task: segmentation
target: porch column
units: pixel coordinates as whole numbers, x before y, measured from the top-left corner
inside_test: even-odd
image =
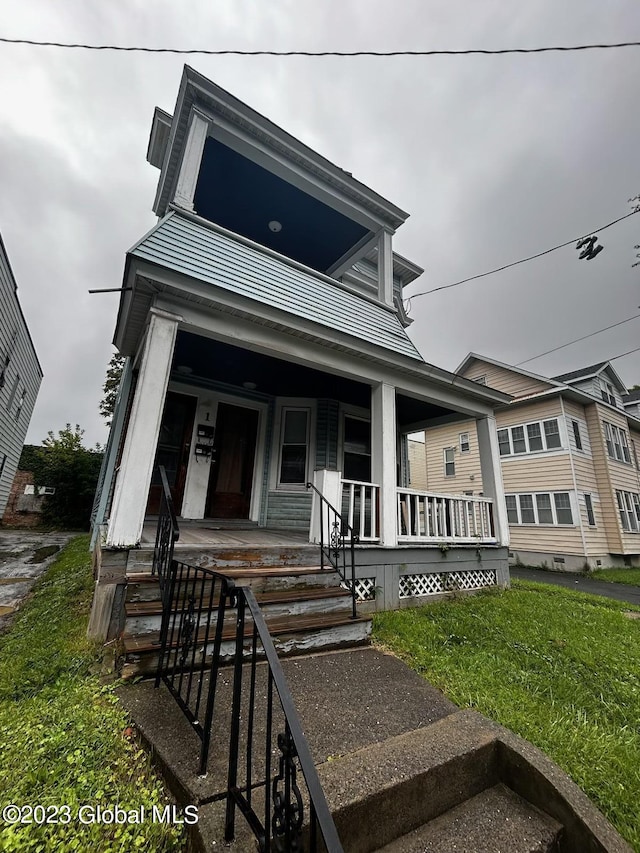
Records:
[[[187,140],[179,173],[174,199],[174,203],[188,210],[193,211],[193,202],[205,144],[208,135],[209,123],[208,118],[194,108],[191,113]]]
[[[177,329],[180,317],[151,307],[150,317],[133,404],[115,488],[107,535],[107,547],[132,547],[139,543],[141,536],[166,393],[171,366]]]
[[[483,491],[484,495],[492,499],[493,503],[493,515],[496,539],[498,544],[505,546],[509,545],[510,535],[507,515],[495,417],[487,416],[476,420]]]
[[[381,383],[372,388],[371,405],[372,451],[372,480],[380,486],[379,528],[381,544],[387,546],[397,545],[396,476],[396,402],[394,386]]]

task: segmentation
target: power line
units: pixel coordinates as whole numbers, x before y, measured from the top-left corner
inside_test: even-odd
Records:
[[[411,301],[415,298],[451,288],[456,287],[463,284],[504,270],[523,263],[533,260],[570,245],[590,234],[604,230],[633,215],[640,212],[639,208],[601,227],[593,229],[586,234],[575,237],[569,240],[551,248],[533,255],[488,271],[481,274],[478,274],[450,284],[438,287],[411,295],[408,299],[408,311],[411,305]]]
[[[445,49],[380,51],[366,50],[343,51],[331,50],[323,51],[297,50],[281,51],[277,50],[205,49],[156,48],[152,47],[58,42],[27,39],[0,37],[0,43],[46,47],[103,51],[139,52],[163,54],[223,56],[233,55],[237,56],[312,57],[408,57],[477,55],[534,54],[553,52],[569,52],[593,50],[615,49],[629,47],[640,47],[640,42],[636,41],[631,42],[575,45],[571,46],[552,46],[531,48],[481,49],[469,49],[449,50]]]
[[[612,361],[633,353],[640,351],[640,347],[637,347],[633,349],[621,354],[612,357],[607,359],[607,361]]]
[[[581,341],[583,341],[605,331],[619,326],[636,319],[640,318],[640,314],[639,314],[590,333],[559,346],[517,363],[515,366],[519,366],[532,361]]]

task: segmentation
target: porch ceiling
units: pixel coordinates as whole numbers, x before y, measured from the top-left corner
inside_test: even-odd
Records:
[[[370,407],[371,393],[369,385],[283,360],[186,332],[180,331],[177,337],[173,366],[181,381],[196,381],[202,379],[243,388],[245,383],[254,383],[256,392],[277,396],[330,398],[366,408]]]

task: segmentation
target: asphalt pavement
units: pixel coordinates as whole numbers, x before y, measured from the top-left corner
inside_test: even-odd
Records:
[[[640,606],[640,586],[634,586],[604,581],[580,574],[568,572],[554,572],[532,568],[510,566],[511,577],[525,580],[551,584],[592,594]]]

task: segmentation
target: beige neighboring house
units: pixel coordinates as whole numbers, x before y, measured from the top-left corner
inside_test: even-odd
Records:
[[[496,425],[510,533],[510,561],[562,570],[579,570],[586,566],[640,565],[640,391],[628,392],[609,361],[549,378],[470,352],[455,373],[513,396],[512,401],[496,411]],[[474,421],[448,421],[425,432],[426,485],[429,491],[482,495],[482,482],[478,454],[478,442]]]

